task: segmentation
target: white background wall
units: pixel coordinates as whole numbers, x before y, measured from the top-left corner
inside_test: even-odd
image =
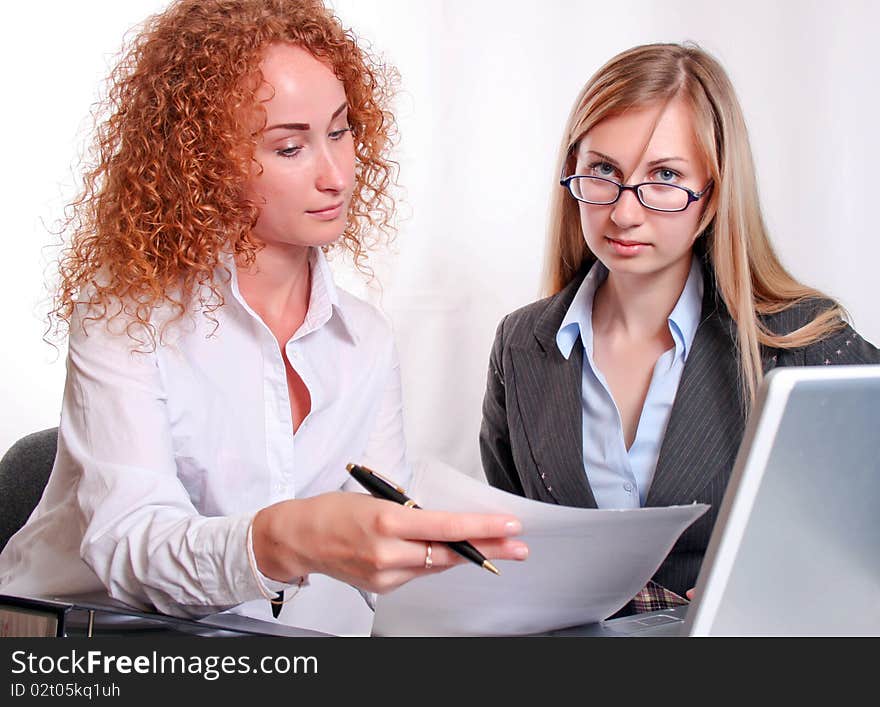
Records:
[[[608,58],[635,43],[694,40],[721,59],[738,90],[750,128],[766,218],[783,261],[796,276],[842,300],[863,336],[880,344],[880,316],[875,295],[880,244],[874,224],[880,155],[876,30],[880,25],[880,4],[867,0],[780,2],[748,0],[709,3],[675,0],[596,2],[567,0],[332,0],[342,20],[399,69],[403,83],[398,102],[402,198],[400,230],[393,251],[375,261],[383,286],[380,294],[343,271],[339,277],[349,288],[380,303],[393,319],[402,356],[410,450],[414,458],[434,457],[479,476],[477,437],[488,353],[497,323],[505,313],[536,298],[548,197],[554,181],[554,158],[565,117],[580,86]],[[4,167],[0,173],[5,228],[0,273],[0,393],[0,452],[25,433],[58,424],[65,356],[43,343],[45,309],[44,271],[52,255],[50,230],[73,192],[75,163],[86,142],[89,110],[125,31],[167,3],[159,0],[58,0],[8,6],[0,32],[3,108],[0,115]]]

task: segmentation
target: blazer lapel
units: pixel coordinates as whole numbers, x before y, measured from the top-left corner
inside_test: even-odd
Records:
[[[582,403],[581,398],[583,348],[579,339],[567,361],[556,345],[556,332],[586,273],[585,272],[551,300],[535,326],[534,340],[527,345],[511,347],[511,354],[514,365],[518,410],[541,482],[549,495],[561,505],[585,507],[597,507],[583,467]]]
[[[744,428],[742,399],[738,379],[738,368],[732,322],[723,303],[717,300],[711,270],[705,265],[706,271],[701,323],[698,329],[684,368],[660,452],[652,483],[646,501],[647,506],[663,506],[688,503],[696,499],[697,494],[720,473],[729,472],[735,459]]]

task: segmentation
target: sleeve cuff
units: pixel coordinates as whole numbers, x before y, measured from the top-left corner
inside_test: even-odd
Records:
[[[246,541],[247,559],[249,566],[252,570],[251,575],[260,592],[264,596],[272,596],[293,586],[303,587],[309,584],[308,574],[302,577],[294,577],[291,581],[286,583],[268,578],[260,571],[256,562],[253,546],[253,520],[248,524]]]

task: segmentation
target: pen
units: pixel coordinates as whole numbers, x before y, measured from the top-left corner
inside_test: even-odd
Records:
[[[410,508],[421,509],[414,501],[407,497],[404,491],[389,480],[369,468],[353,464],[347,464],[347,471],[367,490],[376,497],[395,502]],[[444,544],[457,553],[474,563],[495,574],[500,576],[500,571],[468,541],[449,541]]]

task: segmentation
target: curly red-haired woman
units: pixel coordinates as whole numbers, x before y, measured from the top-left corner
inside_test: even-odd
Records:
[[[358,264],[389,227],[391,211],[389,81],[384,67],[359,48],[351,34],[316,0],[181,0],[148,22],[110,78],[109,117],[97,130],[94,167],[85,174],[85,191],[73,206],[53,321],[69,331],[68,373],[55,467],[39,507],[0,556],[0,585],[5,593],[56,595],[101,590],[128,604],[197,617],[225,609],[334,633],[368,633],[372,620],[365,598],[460,561],[442,544],[431,548],[430,540],[473,538],[489,558],[523,559],[528,549],[511,538],[520,524],[507,516],[418,512],[350,491],[346,463],[359,461],[407,481],[398,367],[389,325],[376,309],[335,287],[323,254],[330,248],[348,249]]]

